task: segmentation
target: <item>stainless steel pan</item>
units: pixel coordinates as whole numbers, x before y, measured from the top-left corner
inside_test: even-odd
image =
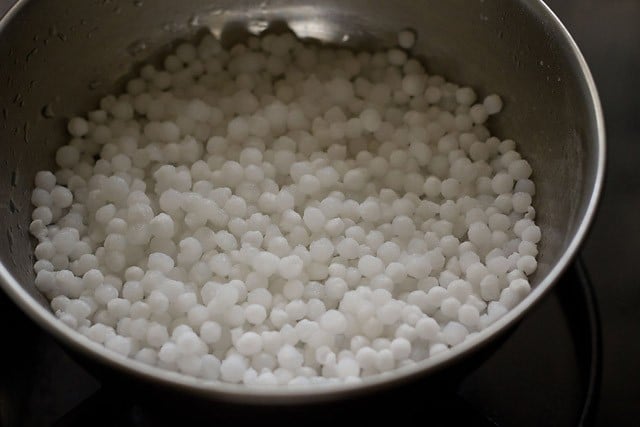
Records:
[[[574,256],[592,219],[602,184],[605,159],[604,127],[598,96],[587,65],[571,37],[552,12],[540,0],[402,0],[386,1],[348,0],[301,1],[203,0],[64,0],[20,0],[0,22],[0,231],[0,286],[30,317],[75,352],[131,375],[209,398],[241,402],[286,403],[331,399],[373,389],[437,371],[466,357],[510,328],[548,291]],[[513,138],[533,165],[537,187],[535,205],[543,232],[538,271],[532,279],[533,291],[523,302],[490,327],[446,353],[388,374],[366,379],[361,385],[331,385],[303,389],[285,388],[266,390],[227,384],[212,385],[123,358],[89,342],[56,319],[34,286],[32,243],[27,231],[30,218],[30,193],[36,171],[53,167],[53,151],[65,141],[65,119],[94,107],[100,96],[116,88],[120,77],[130,72],[134,63],[165,49],[168,43],[207,28],[232,41],[244,30],[259,31],[272,22],[286,23],[300,37],[364,48],[392,44],[397,31],[409,27],[418,31],[416,50],[424,59],[430,71],[473,86],[483,93],[496,92],[504,96],[505,110],[491,125],[496,134]]]

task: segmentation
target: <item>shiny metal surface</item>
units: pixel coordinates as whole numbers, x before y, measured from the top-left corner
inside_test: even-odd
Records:
[[[549,9],[539,0],[451,1],[424,0],[380,1],[266,1],[194,0],[175,2],[170,0],[138,1],[51,0],[33,1],[19,1],[0,22],[0,196],[0,284],[19,306],[42,326],[73,349],[128,373],[213,398],[267,403],[307,401],[334,398],[439,370],[467,355],[514,324],[551,286],[575,253],[586,232],[597,203],[604,172],[604,126],[597,93],[586,64],[568,33]],[[366,379],[362,385],[325,386],[309,389],[254,390],[227,384],[213,386],[119,357],[86,340],[56,320],[33,285],[32,246],[28,233],[32,179],[36,171],[52,167],[54,149],[65,141],[64,119],[94,107],[99,97],[118,87],[119,78],[133,70],[131,65],[166,49],[167,44],[178,38],[187,38],[206,27],[219,34],[229,43],[239,39],[244,27],[257,32],[273,21],[286,23],[300,37],[364,48],[393,44],[396,31],[409,27],[418,30],[417,50],[431,72],[443,74],[454,81],[472,85],[482,94],[497,92],[505,98],[505,110],[491,125],[498,136],[514,138],[527,159],[532,163],[538,192],[534,201],[543,233],[538,272],[533,278],[534,290],[524,301],[496,324],[449,352],[383,376]]]

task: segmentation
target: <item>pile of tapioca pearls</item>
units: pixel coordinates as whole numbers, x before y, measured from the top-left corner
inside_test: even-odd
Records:
[[[97,110],[69,120],[70,141],[56,152],[57,171],[36,174],[31,232],[40,241],[35,248],[36,283],[61,321],[108,349],[147,364],[201,378],[250,385],[300,385],[340,381],[353,382],[445,352],[492,324],[531,291],[527,276],[535,271],[540,229],[534,222],[532,169],[511,141],[491,136],[485,121],[502,110],[502,100],[494,94],[479,100],[474,90],[426,73],[424,66],[409,54],[415,35],[403,30],[397,48],[370,53],[306,44],[289,34],[252,38],[225,51],[212,35],[195,44],[183,43],[165,59],[163,69],[146,64],[121,94],[103,97]]]

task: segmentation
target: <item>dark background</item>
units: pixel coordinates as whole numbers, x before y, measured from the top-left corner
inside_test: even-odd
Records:
[[[640,234],[640,169],[638,164],[640,153],[640,0],[548,0],[547,4],[555,11],[573,36],[583,53],[593,73],[604,109],[608,148],[606,183],[597,218],[582,251],[586,266],[594,283],[601,311],[604,348],[604,363],[602,392],[597,420],[601,426],[636,425],[640,423],[640,308],[640,255],[636,249]]]
[[[583,259],[593,282],[601,312],[604,350],[604,365],[601,391],[596,421],[599,426],[639,425],[640,419],[640,280],[637,270],[640,260],[637,241],[640,234],[640,148],[640,29],[640,0],[547,0],[548,4],[565,24],[584,54],[596,81],[604,109],[608,143],[607,174],[605,188],[597,218],[582,251]],[[13,0],[0,0],[0,16],[4,13]],[[4,302],[0,307],[7,310],[6,296],[2,295]],[[50,396],[51,399],[64,399],[64,396]],[[65,377],[54,379],[65,382]],[[47,351],[61,351],[55,348]]]

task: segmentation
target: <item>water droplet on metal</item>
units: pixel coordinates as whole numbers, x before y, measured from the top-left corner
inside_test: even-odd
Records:
[[[163,25],[163,30],[167,32],[177,32],[179,31],[181,26],[176,22],[171,22]]]
[[[11,234],[11,230],[7,230],[7,232],[6,233],[9,246],[9,249],[12,254],[13,251],[13,238]],[[13,214],[13,211],[12,212]]]
[[[27,123],[26,121],[25,124],[23,126],[23,138],[25,143],[29,143],[29,130],[30,130],[28,121]]]
[[[43,106],[41,110],[41,115],[45,118],[51,118],[55,117],[55,113],[51,104],[47,104]]]
[[[90,82],[88,86],[90,90],[95,90],[101,86],[102,84],[103,83],[99,80],[94,80]]]
[[[38,52],[38,48],[37,47],[33,47],[27,54],[25,60],[28,62],[31,58],[32,56]]]
[[[144,40],[137,40],[130,44],[126,49],[127,52],[132,56],[136,56],[143,52],[147,49],[147,42]]]
[[[247,27],[248,31],[255,35],[258,35],[268,28],[268,21],[261,19],[254,19],[256,20],[251,20],[247,25]]]

